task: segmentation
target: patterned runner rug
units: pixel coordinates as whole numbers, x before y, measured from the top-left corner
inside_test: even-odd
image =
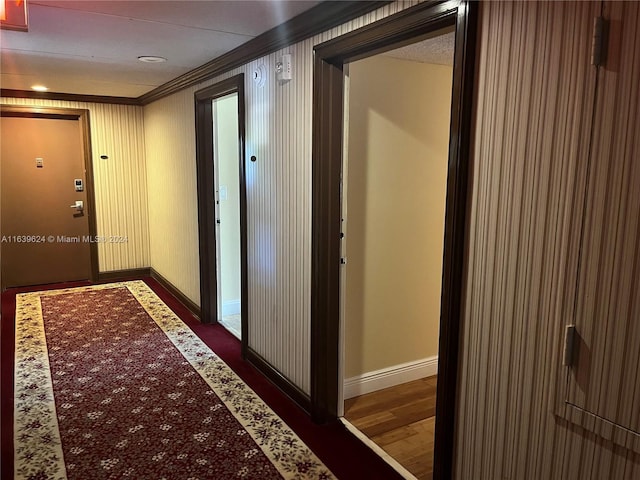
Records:
[[[170,480],[221,479],[333,479],[333,475],[286,424],[141,281],[95,286],[17,295],[14,432],[16,479],[163,479]]]

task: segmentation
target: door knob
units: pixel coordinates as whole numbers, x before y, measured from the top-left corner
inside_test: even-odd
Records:
[[[75,208],[80,211],[82,211],[84,207],[83,202],[84,201],[78,200],[74,202],[76,203],[72,205],[71,204],[70,208]]]

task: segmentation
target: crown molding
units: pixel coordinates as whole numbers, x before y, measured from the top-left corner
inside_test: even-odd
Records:
[[[357,1],[324,1],[289,20],[248,41],[232,50],[136,98],[132,97],[101,96],[50,92],[37,92],[29,90],[21,90],[1,89],[1,97],[40,99],[64,101],[134,105],[145,105],[222,74],[259,58],[328,30],[393,2],[389,0],[377,1]]]
[[[392,2],[388,1],[325,1],[241,45],[225,54],[170,81],[139,97],[140,104],[146,105],[184,89],[229,71],[280,49],[299,42],[379,8]]]
[[[48,92],[38,92],[26,90],[0,89],[0,96],[10,98],[25,98],[64,101],[98,103],[135,105],[141,105],[139,98],[127,97],[103,96]]]

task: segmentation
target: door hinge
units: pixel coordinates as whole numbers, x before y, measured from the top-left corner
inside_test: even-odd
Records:
[[[571,367],[573,363],[573,358],[574,344],[576,333],[576,328],[574,324],[565,326],[564,348],[563,353],[563,366]]]
[[[604,17],[600,16],[594,18],[594,22],[592,46],[591,64],[597,67],[603,65],[606,59],[607,22]]]

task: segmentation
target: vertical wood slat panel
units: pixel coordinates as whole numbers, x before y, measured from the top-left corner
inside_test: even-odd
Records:
[[[417,1],[392,3],[345,24],[252,62],[244,66],[144,107],[150,207],[151,266],[195,302],[199,303],[198,233],[195,176],[195,134],[193,100],[194,92],[238,73],[245,73],[248,244],[249,346],[307,394],[310,390],[311,188],[311,127],[313,46],[411,6]],[[293,80],[281,85],[275,80],[274,64],[282,53],[292,53]],[[253,70],[260,65],[266,67],[266,83],[261,89],[252,80]],[[253,154],[258,158],[255,163],[248,160]]]
[[[149,249],[146,170],[145,163],[143,120],[142,108],[136,106],[2,97],[1,103],[9,105],[42,106],[65,108],[86,109],[90,111],[90,119],[97,230],[98,237],[116,235],[129,237],[127,243],[98,243],[99,272],[149,267]],[[99,159],[102,154],[109,155],[109,160]]]
[[[461,389],[458,410],[456,478],[502,479],[577,478],[580,468],[566,469],[567,461],[584,460],[585,436],[553,417],[558,394],[556,381],[562,381],[563,372],[559,367],[562,326],[572,314],[579,247],[580,211],[582,207],[595,83],[595,70],[590,64],[591,29],[598,3],[540,2],[485,2],[481,7],[470,228],[466,295],[461,364]],[[591,453],[606,464],[604,449],[596,442]]]

